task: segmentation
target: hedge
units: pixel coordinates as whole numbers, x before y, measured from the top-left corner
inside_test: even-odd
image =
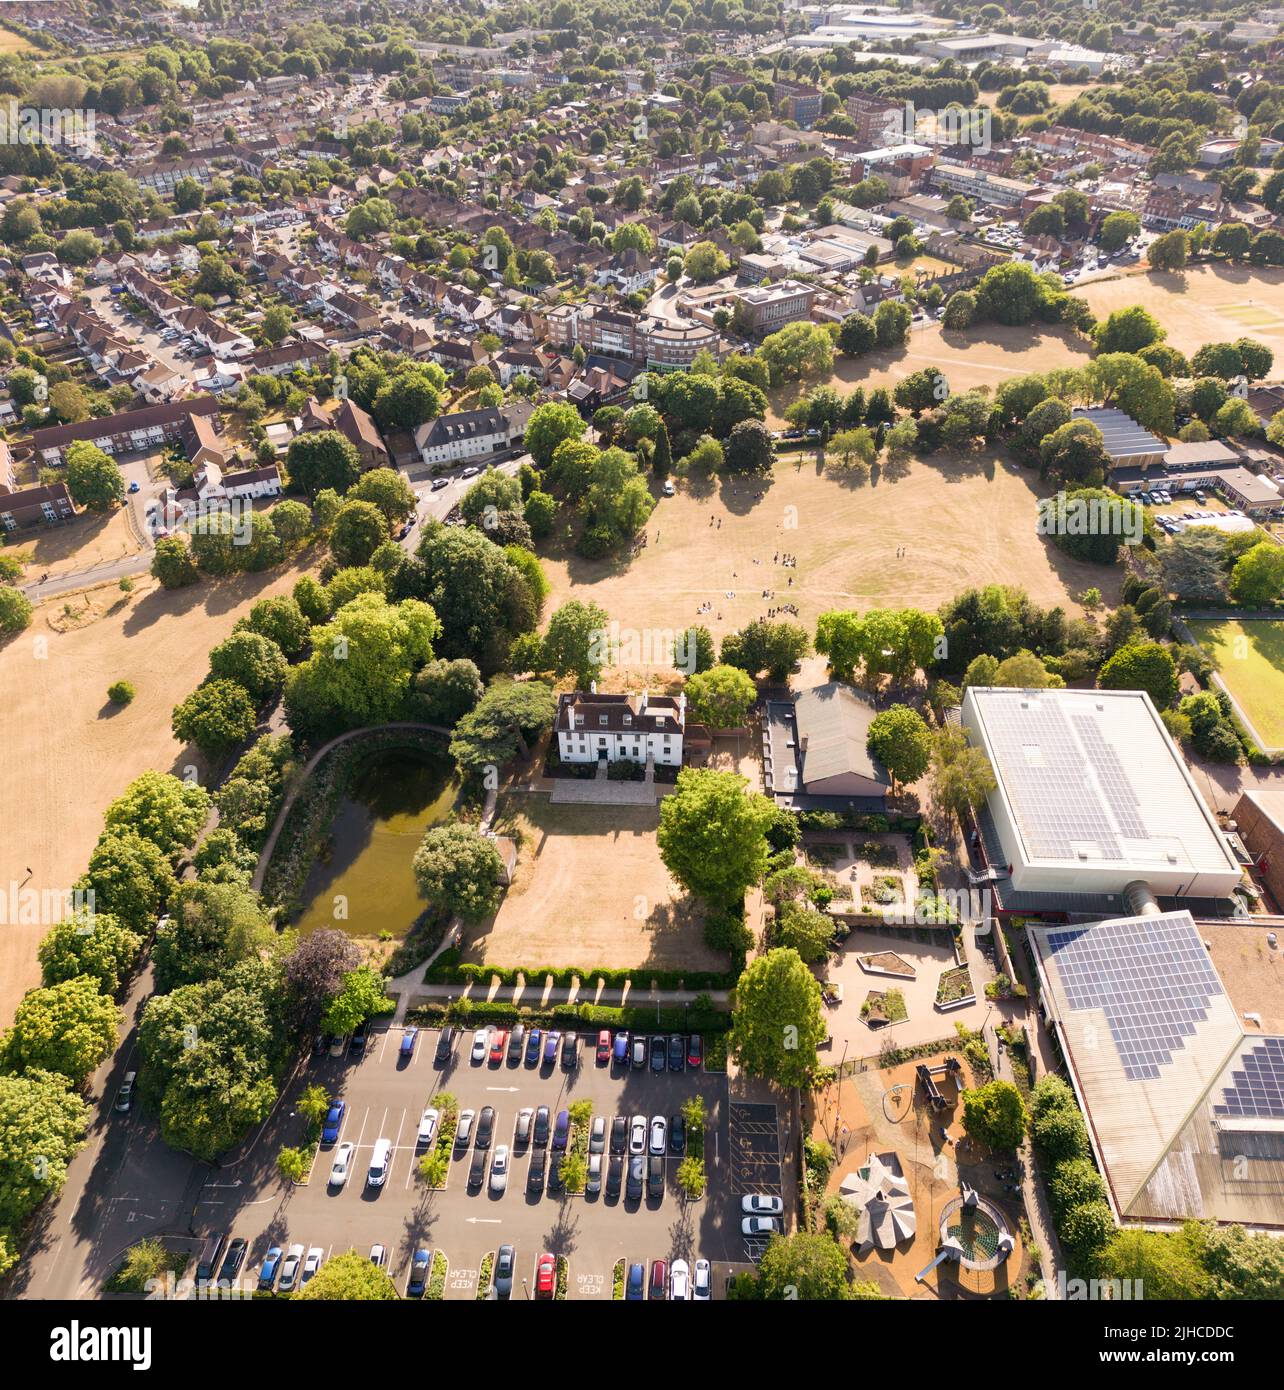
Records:
[[[458,948],[452,948],[440,955],[424,976],[425,983],[444,984],[472,983],[487,984],[494,978],[507,987],[516,985],[521,977],[528,981],[542,981],[551,976],[555,986],[569,988],[577,982],[595,982],[600,979],[607,988],[621,988],[631,984],[634,988],[685,989],[696,991],[733,988],[738,981],[740,972],[663,971],[646,968],[624,969],[573,967],[509,967],[461,962]]]
[[[684,1032],[691,1028],[703,1033],[723,1033],[731,1028],[731,1016],[727,1013],[678,1008],[649,1008],[562,1004],[540,1009],[491,1001],[454,1001],[448,1004],[427,1004],[408,1010],[407,1020],[423,1026],[436,1026],[444,1022],[473,1025],[522,1023],[537,1026],[556,1024],[628,1030],[632,1032]]]

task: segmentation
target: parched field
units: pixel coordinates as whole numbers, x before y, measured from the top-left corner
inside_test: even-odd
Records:
[[[1192,620],[1187,623],[1195,637],[1217,659],[1219,675],[1268,749],[1284,748],[1284,621],[1259,620],[1223,621]]]
[[[0,884],[22,883],[39,890],[68,889],[82,871],[100,830],[104,810],[132,778],[150,767],[174,772],[191,759],[170,732],[171,708],[198,684],[208,669],[208,650],[229,634],[234,623],[258,597],[289,591],[302,570],[292,568],[169,592],[142,576],[133,594],[123,596],[115,584],[41,605],[27,631],[0,646],[0,689],[4,703],[4,758],[0,762]],[[7,1024],[21,995],[39,980],[34,948],[49,924],[6,925],[0,933],[0,1025]],[[122,677],[135,683],[137,698],[119,711],[107,702],[107,686]]]
[[[499,965],[529,965],[712,970],[725,969],[726,960],[703,945],[701,913],[670,877],[661,860],[657,844],[658,808],[553,804],[544,793],[512,794],[500,802],[495,829],[520,838],[517,870],[495,919],[465,933],[465,959]]]
[[[47,572],[51,575],[79,572],[138,553],[142,548],[130,524],[127,512],[121,507],[106,517],[82,512],[74,524],[35,530],[12,542],[15,551],[28,557],[29,563],[21,583],[33,582]]]
[[[648,635],[704,623],[717,638],[784,604],[797,604],[799,621],[812,630],[819,613],[830,609],[914,606],[933,609],[966,587],[1000,582],[1021,585],[1042,605],[1061,604],[1076,612],[1075,597],[1088,587],[1098,586],[1113,603],[1119,581],[1115,571],[1072,561],[1034,531],[1038,479],[999,455],[983,452],[968,460],[914,461],[900,478],[850,484],[817,472],[813,453],[800,462],[780,460],[769,480],[718,479],[681,483],[676,497],[660,499],[647,527],[648,545],[631,559],[613,562],[554,557],[545,562],[552,586],[547,612],[571,598],[597,602],[620,624],[622,644],[634,632],[645,651]],[[796,567],[780,564],[786,554],[797,556]],[[663,665],[645,657],[634,665]]]

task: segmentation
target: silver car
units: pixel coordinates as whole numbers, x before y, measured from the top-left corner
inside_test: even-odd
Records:
[[[590,1155],[588,1161],[588,1173],[586,1183],[586,1193],[593,1195],[600,1193],[602,1184],[603,1155],[599,1152]]]
[[[593,1118],[589,1141],[589,1154],[596,1155],[603,1153],[606,1145],[606,1117],[601,1114]]]
[[[509,1166],[509,1151],[507,1145],[498,1145],[495,1150],[492,1158],[490,1178],[489,1182],[490,1192],[494,1195],[502,1195],[506,1188]]]

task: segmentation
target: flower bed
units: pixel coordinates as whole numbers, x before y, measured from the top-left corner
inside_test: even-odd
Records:
[[[941,1006],[957,1005],[975,998],[969,972],[966,966],[958,966],[943,972],[939,980],[936,996],[936,1005]]]

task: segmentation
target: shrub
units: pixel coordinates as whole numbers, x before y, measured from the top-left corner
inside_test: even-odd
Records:
[[[120,680],[109,686],[107,694],[110,702],[115,705],[124,706],[132,702],[136,694],[133,684],[125,680]]]

